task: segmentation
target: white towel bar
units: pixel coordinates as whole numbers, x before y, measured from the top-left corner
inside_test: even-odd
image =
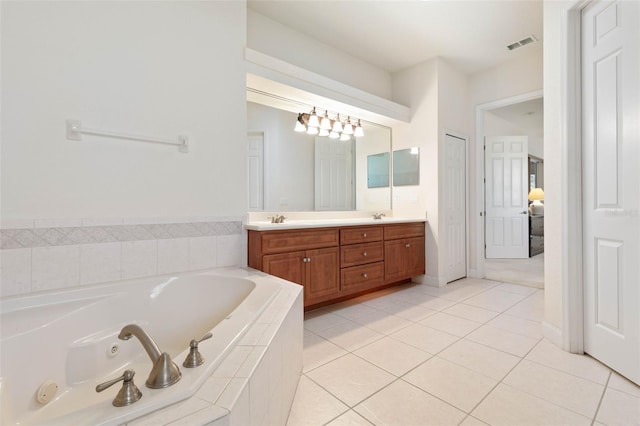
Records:
[[[68,140],[82,140],[82,134],[110,137],[139,141],[154,143],[178,146],[178,150],[183,153],[188,153],[188,137],[184,135],[179,135],[177,141],[159,138],[127,134],[123,133],[84,128],[79,120],[74,120],[70,119],[66,121],[66,134]]]

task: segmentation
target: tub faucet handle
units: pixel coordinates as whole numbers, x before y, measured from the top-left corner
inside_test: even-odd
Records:
[[[112,403],[114,406],[119,407],[131,405],[139,400],[143,395],[133,381],[133,378],[135,374],[135,370],[125,370],[122,376],[98,385],[96,387],[96,392],[102,392],[116,383],[123,381],[122,387],[114,399]]]
[[[193,339],[190,343],[190,349],[189,353],[183,363],[183,366],[187,368],[194,368],[203,364],[204,360],[198,349],[199,343],[212,337],[211,331],[203,336],[199,340]]]

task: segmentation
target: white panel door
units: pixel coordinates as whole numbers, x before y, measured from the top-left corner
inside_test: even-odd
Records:
[[[595,1],[582,11],[582,55],[583,215],[583,257],[585,332],[584,347],[586,352],[640,385],[640,126],[640,86],[638,82],[640,75],[639,59],[640,45],[640,3],[636,1]]]
[[[446,212],[446,255],[446,278],[448,282],[466,277],[466,176],[466,140],[446,134],[445,139],[445,156],[446,178],[445,182],[446,188],[445,198]]]
[[[528,211],[528,136],[501,136],[499,137],[487,137],[485,141],[485,242],[486,246],[485,253],[486,258],[528,258],[529,250]]]
[[[247,168],[248,194],[248,210],[253,211],[259,211],[264,210],[264,134],[261,132],[249,132],[247,137],[248,141]]]
[[[354,191],[353,142],[336,140],[323,137],[315,137],[315,210],[329,210],[333,211],[344,210],[352,210],[354,206]]]

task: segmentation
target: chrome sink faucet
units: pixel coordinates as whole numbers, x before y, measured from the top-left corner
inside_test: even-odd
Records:
[[[165,388],[174,384],[179,381],[182,375],[178,367],[171,359],[170,355],[165,352],[161,352],[152,338],[140,327],[134,324],[129,324],[124,327],[119,334],[118,338],[122,340],[128,340],[132,337],[136,337],[140,342],[150,358],[153,364],[152,369],[146,382],[146,386],[153,389]]]
[[[381,220],[383,216],[384,218],[385,216],[385,214],[383,213],[374,213],[373,215],[373,219],[376,220]]]
[[[286,218],[285,216],[276,214],[275,216],[271,217],[270,216],[271,222],[272,223],[284,223],[284,221]]]

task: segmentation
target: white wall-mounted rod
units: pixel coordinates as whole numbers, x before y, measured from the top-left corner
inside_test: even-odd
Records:
[[[87,134],[91,135],[109,137],[154,143],[178,146],[179,152],[188,153],[188,137],[184,135],[179,135],[177,141],[159,138],[128,134],[116,132],[91,129],[82,127],[81,122],[77,120],[70,119],[66,121],[66,134],[68,140],[82,140],[82,134]]]

